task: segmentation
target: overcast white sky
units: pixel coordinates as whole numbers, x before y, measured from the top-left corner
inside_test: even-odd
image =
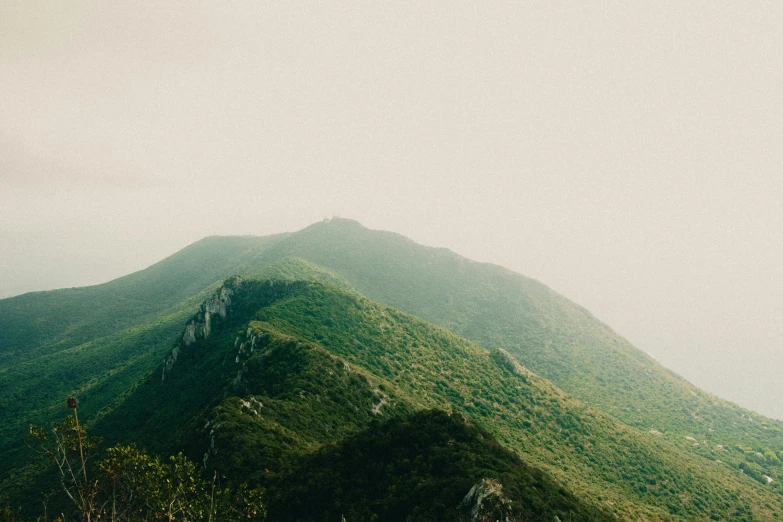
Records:
[[[0,295],[102,282],[142,268],[209,234],[259,234],[292,231],[331,215],[355,218],[368,227],[394,230],[428,245],[445,246],[473,259],[498,263],[538,279],[581,304],[666,365],[706,389],[783,419],[783,37],[783,2],[765,2],[299,2],[132,0],[117,2],[0,0]]]

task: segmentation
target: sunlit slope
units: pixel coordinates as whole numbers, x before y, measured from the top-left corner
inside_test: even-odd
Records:
[[[503,444],[595,510],[610,510],[623,519],[743,519],[774,520],[774,513],[783,513],[783,496],[728,465],[698,456],[654,435],[631,428],[579,402],[527,370],[503,351],[490,351],[404,313],[319,283],[234,281],[227,282],[230,300],[225,319],[213,317],[210,336],[176,346],[166,363],[117,408],[95,425],[95,430],[127,442],[133,440],[161,453],[186,447],[192,456],[227,477],[257,480],[272,488],[296,466],[295,461],[326,445],[367,429],[374,419],[396,418],[421,409],[439,409],[468,417],[486,429]]]
[[[299,282],[228,281],[226,316],[212,316],[210,336],[199,335],[195,343],[178,343],[165,364],[120,405],[92,426],[94,432],[107,434],[107,443],[133,441],[157,452],[173,452],[185,446],[193,457],[224,477],[263,483],[277,508],[272,520],[325,520],[340,500],[342,512],[356,514],[370,508],[384,520],[399,520],[394,517],[407,509],[413,520],[430,520],[428,514],[453,514],[471,487],[483,479],[502,480],[505,488],[502,498],[514,502],[513,514],[524,514],[524,519],[551,520],[551,515],[572,513],[578,519],[609,520],[598,507],[591,506],[569,493],[546,473],[526,465],[477,428],[465,425],[462,417],[451,419],[433,412],[380,428],[347,442],[356,458],[363,455],[352,450],[367,447],[364,458],[372,459],[380,445],[392,455],[405,455],[397,463],[400,473],[377,468],[372,488],[350,482],[356,468],[325,445],[350,437],[388,418],[405,418],[431,401],[403,395],[387,380],[360,366],[354,366],[318,344],[283,333],[271,324],[257,321],[258,311],[291,299],[304,299],[305,316],[324,315],[324,310],[315,308],[310,294],[324,292],[347,297],[337,289]],[[307,492],[312,487],[325,492],[329,487],[352,494],[331,498],[327,507]],[[342,479],[319,484],[324,473],[338,471],[335,466],[323,467],[323,455],[344,465]],[[285,506],[299,492],[309,495],[296,514],[285,510]],[[344,309],[334,309],[323,326],[346,320]],[[432,470],[421,461],[446,462],[450,465]],[[193,319],[196,325],[206,324],[203,312]],[[393,489],[402,485],[410,486],[410,494]],[[357,316],[352,323],[359,328],[363,318]],[[412,330],[425,326],[413,320]],[[390,440],[378,437],[378,433],[392,435]],[[302,318],[293,314],[290,319],[298,322]]]
[[[489,348],[503,347],[520,359],[529,368],[578,398],[640,429],[653,429],[684,445],[693,446],[686,437],[720,443],[745,453],[749,464],[760,473],[778,478],[780,453],[783,449],[783,423],[763,417],[706,393],[681,378],[629,343],[583,308],[536,281],[495,265],[473,262],[444,249],[424,247],[398,234],[366,229],[355,221],[337,219],[313,225],[277,243],[264,252],[260,262],[295,256],[317,264],[351,283],[361,294],[425,319]],[[760,459],[756,452],[769,456]]]

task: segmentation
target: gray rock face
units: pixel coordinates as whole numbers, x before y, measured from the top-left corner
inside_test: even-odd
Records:
[[[176,346],[170,353],[169,357],[165,358],[162,373],[162,381],[165,380],[165,376],[168,371],[170,371],[177,359],[180,350],[180,346]]]
[[[229,312],[232,296],[234,292],[232,288],[241,284],[241,278],[236,277],[227,282],[231,287],[224,285],[211,297],[202,304],[196,317],[187,323],[180,344],[174,347],[168,356],[164,360],[162,372],[162,381],[165,381],[166,376],[171,370],[176,360],[181,348],[186,348],[196,343],[197,340],[208,338],[211,332],[212,315],[217,314],[220,318],[225,318]]]
[[[183,345],[188,346],[191,344],[195,343],[196,337],[195,335],[196,329],[195,323],[191,323],[187,324],[185,330],[183,337]]]
[[[217,314],[224,318],[226,317],[229,306],[231,302],[230,297],[233,293],[233,289],[222,287],[216,295],[211,298],[206,300],[204,304],[202,304],[202,310],[207,314]]]
[[[517,522],[511,516],[511,501],[502,493],[502,484],[490,478],[485,478],[471,488],[460,504],[460,507],[469,509],[472,521],[480,522]]]

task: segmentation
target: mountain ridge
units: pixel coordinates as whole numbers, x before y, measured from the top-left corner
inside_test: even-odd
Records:
[[[189,442],[193,458],[201,457],[205,447],[204,461],[223,470],[242,469],[244,474],[267,468],[277,475],[275,466],[287,461],[271,457],[279,446],[299,445],[306,454],[322,444],[365,429],[376,414],[374,404],[409,404],[400,413],[435,407],[461,413],[486,426],[492,434],[583,499],[607,498],[610,503],[587,501],[595,507],[612,505],[623,517],[662,519],[672,515],[700,517],[719,512],[726,516],[742,502],[731,489],[783,503],[783,498],[741,479],[739,472],[706,463],[699,457],[623,425],[565,395],[547,381],[515,367],[510,359],[499,360],[496,354],[406,314],[321,283],[253,281],[230,280],[233,319],[216,318],[212,332],[199,335],[193,342],[184,334],[181,350],[191,350],[191,359],[178,359],[173,371],[178,371],[185,396],[164,392],[179,381],[150,376],[148,394],[128,399],[129,411],[118,411],[116,418],[136,424],[132,411],[138,403],[153,408],[158,421],[140,433],[157,433],[185,410],[185,420],[210,403],[190,425],[197,433],[204,424],[201,441]],[[344,392],[336,379],[354,375],[361,377],[353,384],[363,390],[355,399],[350,387]],[[651,494],[647,484],[668,483],[671,491]],[[199,402],[193,395],[211,387],[213,401]],[[172,402],[166,409],[154,405],[156,396]],[[698,504],[683,504],[677,495],[686,493]],[[215,386],[219,380],[230,392],[226,399]],[[365,404],[359,417],[353,411],[357,399]],[[331,429],[316,428],[322,419],[330,419]],[[222,372],[223,378],[207,377],[205,370]],[[196,400],[194,411],[183,406],[187,399]],[[149,448],[156,451],[177,450],[165,445]],[[725,493],[713,488],[726,483]],[[306,441],[316,431],[323,435]]]
[[[783,423],[765,418],[700,390],[637,349],[585,309],[536,281],[496,265],[467,260],[448,250],[424,247],[396,233],[371,231],[354,221],[337,220],[316,223],[298,232],[262,237],[211,236],[144,270],[95,287],[20,296],[0,301],[0,407],[3,417],[0,441],[6,449],[0,467],[0,478],[25,462],[25,448],[18,436],[29,422],[43,424],[59,415],[61,401],[53,397],[77,393],[81,396],[85,421],[89,424],[113,409],[126,393],[157,368],[192,311],[232,273],[250,276],[321,280],[399,309],[473,341],[488,349],[504,348],[535,374],[550,380],[579,399],[625,423],[698,457],[728,461],[761,483],[772,477],[771,489],[782,482]]]

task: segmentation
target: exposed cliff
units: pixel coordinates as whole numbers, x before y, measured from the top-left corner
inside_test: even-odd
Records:
[[[164,360],[161,377],[161,381],[165,381],[167,373],[171,370],[178,358],[180,350],[195,344],[198,339],[205,339],[209,337],[212,329],[213,316],[217,316],[223,319],[227,317],[231,303],[231,298],[236,288],[242,285],[242,278],[235,276],[225,282],[223,286],[212,296],[202,303],[198,313],[187,323],[180,343],[175,346]]]

